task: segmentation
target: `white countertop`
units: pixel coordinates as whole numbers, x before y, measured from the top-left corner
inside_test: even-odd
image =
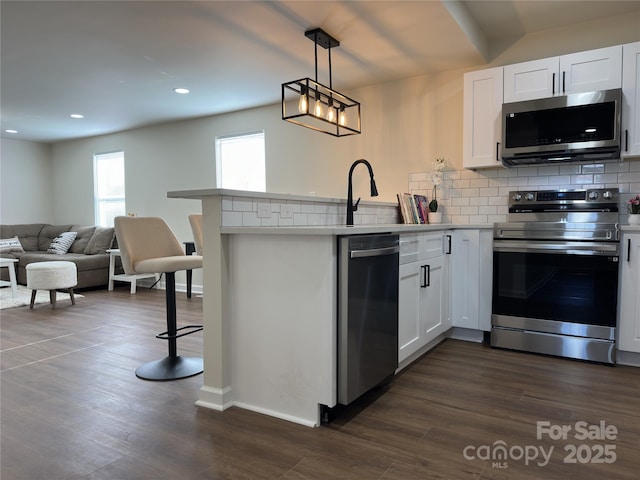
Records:
[[[493,224],[458,225],[454,224],[384,224],[379,225],[357,225],[350,227],[344,225],[326,226],[304,226],[282,227],[220,227],[221,234],[249,234],[280,235],[351,235],[385,233],[405,233],[437,231],[456,229],[493,229]]]
[[[204,189],[177,191],[171,191],[167,193],[167,198],[200,199],[209,196],[228,196],[254,198],[282,200],[289,201],[317,202],[343,204],[347,202],[345,198],[336,198],[315,196],[278,193],[258,192],[241,190],[221,189],[215,189]],[[360,202],[361,205],[369,204],[370,205],[376,205],[397,206],[397,202],[387,202],[375,201],[364,198]]]

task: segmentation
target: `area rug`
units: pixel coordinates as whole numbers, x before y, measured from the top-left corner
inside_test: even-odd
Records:
[[[11,288],[7,287],[0,288],[0,309],[5,309],[31,305],[30,304],[32,291],[23,286],[18,285],[18,294],[16,298],[13,298]],[[49,291],[43,290],[37,291],[35,304],[50,303]],[[70,303],[70,297],[68,293],[62,292],[57,292],[56,303],[65,302],[65,301]],[[75,299],[82,298],[84,297],[77,293],[74,294]]]

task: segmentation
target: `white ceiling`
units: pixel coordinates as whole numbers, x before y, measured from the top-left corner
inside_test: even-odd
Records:
[[[314,44],[303,35],[306,29],[321,27],[342,43],[332,50],[333,87],[340,91],[406,77],[485,64],[491,60],[492,45],[538,31],[625,13],[640,14],[639,1],[436,1],[57,1],[1,0],[0,93],[2,137],[48,142],[109,133],[161,122],[210,115],[279,102],[281,83],[304,77],[314,78]],[[326,50],[320,48],[318,82],[328,83]],[[190,95],[173,94],[173,87],[188,87]],[[86,117],[78,121],[69,117],[70,113],[81,113]],[[17,129],[19,134],[5,134],[6,129]]]

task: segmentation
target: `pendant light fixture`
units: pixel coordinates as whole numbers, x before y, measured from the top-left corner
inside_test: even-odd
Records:
[[[319,28],[305,31],[305,36],[315,43],[315,80],[304,78],[282,84],[282,119],[314,130],[338,137],[357,134],[361,134],[361,120],[360,103],[332,89],[331,48],[341,45],[338,41]],[[328,87],[318,82],[318,45],[328,50],[329,82]]]

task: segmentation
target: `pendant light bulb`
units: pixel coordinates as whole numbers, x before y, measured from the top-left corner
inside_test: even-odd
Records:
[[[317,97],[315,103],[314,111],[314,115],[317,117],[322,117],[323,115],[322,103],[321,102],[319,97]]]
[[[342,107],[340,108],[339,117],[339,123],[341,126],[345,126],[347,122],[346,113],[344,107]]]
[[[330,98],[328,102],[328,108],[326,118],[327,121],[331,123],[335,123],[336,120],[335,109],[333,106],[333,100]]]
[[[332,107],[328,109],[326,120],[332,123],[336,122],[335,121],[335,114],[334,107],[333,109]]]
[[[299,100],[298,109],[299,113],[306,114],[308,113],[308,97],[307,92],[305,87],[303,87],[302,86]]]

